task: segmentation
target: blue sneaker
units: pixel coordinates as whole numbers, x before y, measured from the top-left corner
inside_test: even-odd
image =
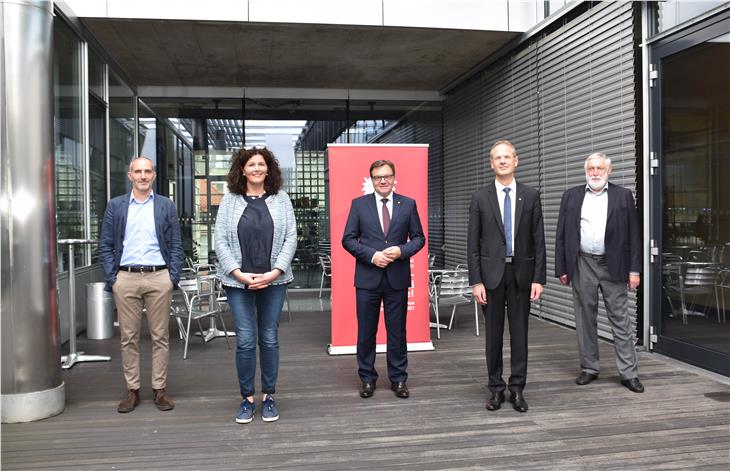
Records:
[[[237,413],[235,417],[235,422],[242,424],[249,423],[253,420],[255,407],[254,403],[250,402],[245,398],[244,398]]]
[[[279,413],[274,399],[272,395],[268,395],[266,399],[262,403],[262,417],[263,421],[267,422],[271,422],[275,421],[279,419]]]

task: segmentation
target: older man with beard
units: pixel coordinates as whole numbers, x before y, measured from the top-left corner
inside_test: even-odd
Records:
[[[562,196],[556,236],[555,263],[555,275],[563,285],[572,284],[575,309],[576,328],[582,370],[576,381],[577,385],[585,385],[597,379],[599,374],[599,356],[597,330],[598,290],[602,293],[613,335],[616,361],[622,385],[637,394],[645,390],[638,377],[637,358],[628,305],[628,289],[635,290],[640,284],[641,255],[640,238],[634,199],[631,191],[608,182],[611,171],[611,159],[599,151],[588,156],[585,161],[586,184],[569,189]]]

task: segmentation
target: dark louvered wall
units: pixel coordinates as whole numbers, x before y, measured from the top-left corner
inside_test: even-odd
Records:
[[[473,192],[494,179],[488,160],[488,150],[497,139],[508,139],[516,145],[519,156],[517,180],[540,189],[545,220],[549,279],[543,300],[532,307],[534,313],[570,326],[574,325],[572,292],[554,279],[554,245],[558,211],[561,195],[567,188],[584,183],[583,159],[593,151],[603,151],[613,159],[611,181],[635,190],[637,178],[637,99],[635,89],[635,6],[630,2],[599,2],[550,31],[532,39],[447,95],[444,111],[444,197],[446,265],[466,263],[466,236],[469,201]],[[599,334],[611,338],[605,312],[599,314]],[[632,294],[630,310],[636,311],[636,301]]]

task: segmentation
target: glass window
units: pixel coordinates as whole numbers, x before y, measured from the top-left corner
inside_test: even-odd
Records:
[[[54,146],[56,189],[56,222],[59,239],[67,239],[84,238],[84,178],[81,111],[82,106],[81,55],[81,43],[72,31],[61,21],[57,19],[54,23]],[[65,271],[68,262],[66,249],[59,249],[58,270]],[[85,249],[77,249],[75,264],[81,267]]]
[[[107,201],[106,174],[106,108],[105,104],[90,94],[89,99],[89,159],[90,189],[89,193],[90,205],[90,238],[96,242],[100,239],[102,223]],[[98,262],[98,242],[91,246],[92,263]]]
[[[675,1],[669,1],[657,2],[658,7],[657,16],[657,33],[660,33],[696,17],[727,2],[724,1]]]
[[[89,91],[94,94],[103,101],[105,100],[104,87],[104,71],[105,67],[104,63],[98,55],[91,50],[89,50],[88,58],[88,81]]]
[[[116,73],[110,69],[109,78],[109,115],[110,193],[112,197],[131,191],[131,185],[128,181],[127,176],[129,163],[134,156],[134,122],[135,114],[133,93],[130,87],[126,85]]]

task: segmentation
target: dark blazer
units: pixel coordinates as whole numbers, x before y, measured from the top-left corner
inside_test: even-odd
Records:
[[[388,234],[383,234],[375,198],[372,194],[362,196],[353,200],[342,239],[343,247],[356,258],[355,277],[355,287],[365,289],[374,289],[378,287],[383,276],[387,276],[388,282],[393,289],[406,289],[411,286],[410,258],[424,246],[425,239],[415,201],[408,197],[393,193],[393,209]],[[390,246],[398,245],[402,253],[400,259],[392,262],[383,270],[370,262],[376,251],[381,251]]]
[[[640,238],[635,203],[632,192],[628,189],[609,183],[606,229],[604,241],[609,273],[613,281],[628,281],[629,272],[640,273],[642,260]],[[565,190],[561,200],[556,234],[555,257],[555,276],[559,277],[566,273],[572,281],[580,249],[580,232],[581,210],[586,191],[586,184]]]
[[[467,239],[467,252],[470,284],[484,283],[486,289],[496,289],[504,276],[506,245],[503,222],[500,210],[495,184],[491,182],[472,195],[469,213],[469,221]],[[516,182],[515,208],[513,262],[516,283],[520,290],[529,290],[532,283],[546,284],[546,256],[542,210],[539,192],[533,188]]]
[[[129,203],[130,193],[115,197],[110,200],[106,209],[102,226],[99,254],[99,258],[104,272],[107,285],[105,289],[111,292],[111,287],[116,281],[122,255]],[[174,203],[168,198],[155,193],[153,202],[154,208],[155,229],[161,253],[169,272],[173,285],[177,285],[179,281],[184,258],[179,221]]]

